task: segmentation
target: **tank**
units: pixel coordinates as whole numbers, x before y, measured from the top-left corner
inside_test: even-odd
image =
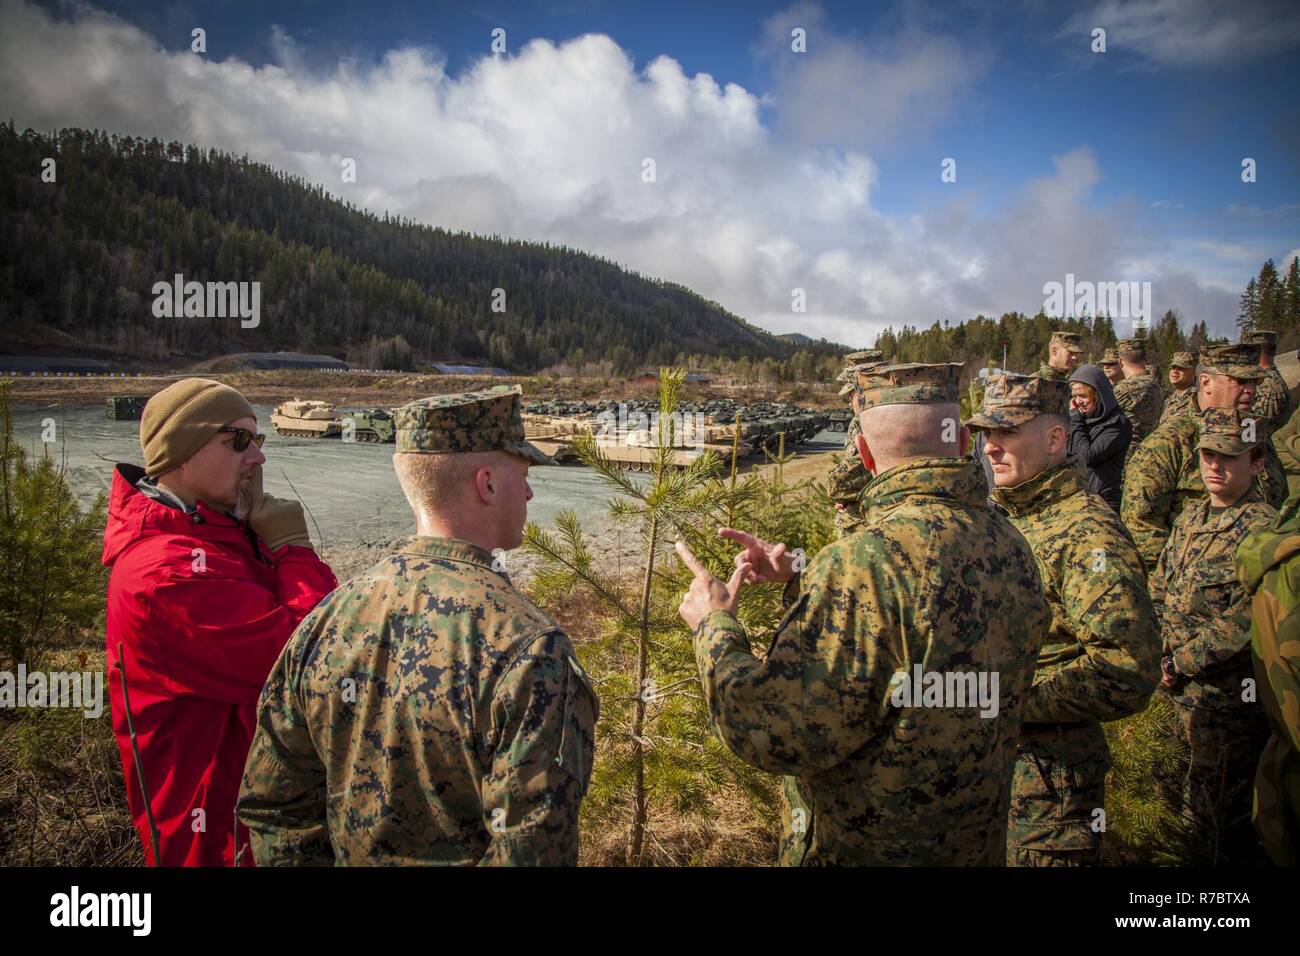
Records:
[[[305,437],[320,438],[341,436],[342,424],[339,414],[331,403],[309,400],[295,399],[275,407],[271,417],[271,424],[279,434],[292,437]]]
[[[368,443],[395,443],[395,427],[392,415],[389,411],[379,408],[374,409],[350,412],[342,418],[343,430],[342,436],[346,441],[348,437],[348,423],[352,422],[352,441]]]
[[[122,421],[137,421],[141,419],[144,407],[148,400],[148,396],[115,396],[106,399],[106,417],[111,420]]]

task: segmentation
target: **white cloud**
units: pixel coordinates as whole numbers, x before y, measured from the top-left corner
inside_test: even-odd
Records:
[[[0,114],[39,129],[76,125],[216,146],[267,161],[376,212],[388,211],[449,228],[560,243],[594,252],[648,275],[683,283],[761,326],[865,345],[886,325],[919,324],[1042,306],[1042,285],[1071,273],[1095,281],[1150,279],[1160,306],[1162,277],[1134,264],[1159,262],[1186,317],[1229,330],[1235,315],[1235,297],[1187,278],[1163,238],[1143,231],[1139,209],[1096,206],[1091,193],[1103,174],[1092,151],[1078,147],[1050,160],[1053,167],[992,216],[976,213],[969,192],[922,215],[885,217],[872,204],[882,185],[877,164],[861,149],[798,144],[773,133],[763,122],[760,97],[734,84],[720,85],[707,74],[686,75],[676,61],[661,55],[639,70],[630,56],[606,35],[587,35],[559,44],[533,39],[511,57],[482,59],[456,76],[447,73],[445,57],[424,48],[395,49],[371,67],[344,61],[326,72],[301,66],[306,51],[279,28],[269,38],[283,60],[263,67],[166,51],[149,35],[117,18],[86,8],[64,21],[15,0],[0,0]],[[936,87],[929,79],[893,88],[894,103],[863,127],[879,131],[921,107],[947,75]],[[356,159],[357,183],[340,182],[342,158]],[[791,292],[806,289],[807,314],[791,312]],[[642,182],[644,159],[655,159],[657,182]],[[941,49],[944,41],[913,39],[913,50]],[[922,54],[910,76],[920,78],[931,59]]]
[[[1068,19],[1060,34],[1090,39],[1093,28],[1105,28],[1107,50],[1119,49],[1136,55],[1154,66],[1201,68],[1246,62],[1276,54],[1300,44],[1300,11],[1292,0],[1267,0],[1244,3],[1239,0],[1102,0],[1095,6]]]
[[[986,67],[988,56],[971,38],[957,39],[906,26],[894,31],[878,31],[868,40],[838,30],[828,20],[821,4],[804,0],[767,18],[757,51],[772,70],[776,83],[771,98],[782,126],[801,142],[848,144],[876,148],[926,130],[951,114],[963,102]],[[792,30],[804,29],[807,49],[803,53],[793,51]]]

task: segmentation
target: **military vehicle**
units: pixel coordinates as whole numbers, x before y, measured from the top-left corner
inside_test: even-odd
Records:
[[[271,424],[279,434],[292,437],[306,437],[319,438],[340,436],[342,431],[342,422],[338,413],[330,402],[295,399],[276,406],[271,417]]]
[[[836,409],[826,413],[828,420],[826,427],[827,431],[840,432],[847,432],[853,417],[853,413],[851,408],[845,408],[843,409]]]
[[[348,422],[352,422],[352,439],[357,442],[374,443],[395,443],[395,427],[392,415],[389,411],[379,408],[350,412],[343,416],[343,438],[348,438]]]
[[[111,420],[122,421],[137,421],[141,419],[144,407],[148,400],[149,396],[116,396],[106,399],[106,417]]]

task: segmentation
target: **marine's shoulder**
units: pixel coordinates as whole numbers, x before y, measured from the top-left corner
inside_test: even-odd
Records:
[[[1234,523],[1247,532],[1259,530],[1269,527],[1278,514],[1277,509],[1265,501],[1253,500],[1242,504]]]
[[[398,552],[385,557],[353,579],[342,585],[330,595],[331,613],[336,616],[374,617],[411,615],[426,618],[462,618],[477,630],[509,629],[536,632],[559,628],[556,622],[501,574],[479,564],[436,556]]]
[[[1100,549],[1108,552],[1132,552],[1136,558],[1136,549],[1119,515],[1094,491],[1082,489],[1054,503],[1046,514],[1063,550],[1072,554],[1091,554]]]

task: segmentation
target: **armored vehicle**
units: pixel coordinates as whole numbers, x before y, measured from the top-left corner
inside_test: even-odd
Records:
[[[148,400],[148,396],[116,396],[106,399],[106,417],[111,420],[122,421],[137,421],[141,419],[144,407]]]
[[[292,437],[307,437],[320,438],[341,436],[342,422],[334,406],[328,402],[295,399],[275,407],[271,417],[271,424],[279,434]]]
[[[395,426],[390,412],[380,408],[375,409],[351,412],[343,417],[343,438],[348,438],[348,421],[352,423],[352,439],[358,442],[375,443],[395,443]]]

